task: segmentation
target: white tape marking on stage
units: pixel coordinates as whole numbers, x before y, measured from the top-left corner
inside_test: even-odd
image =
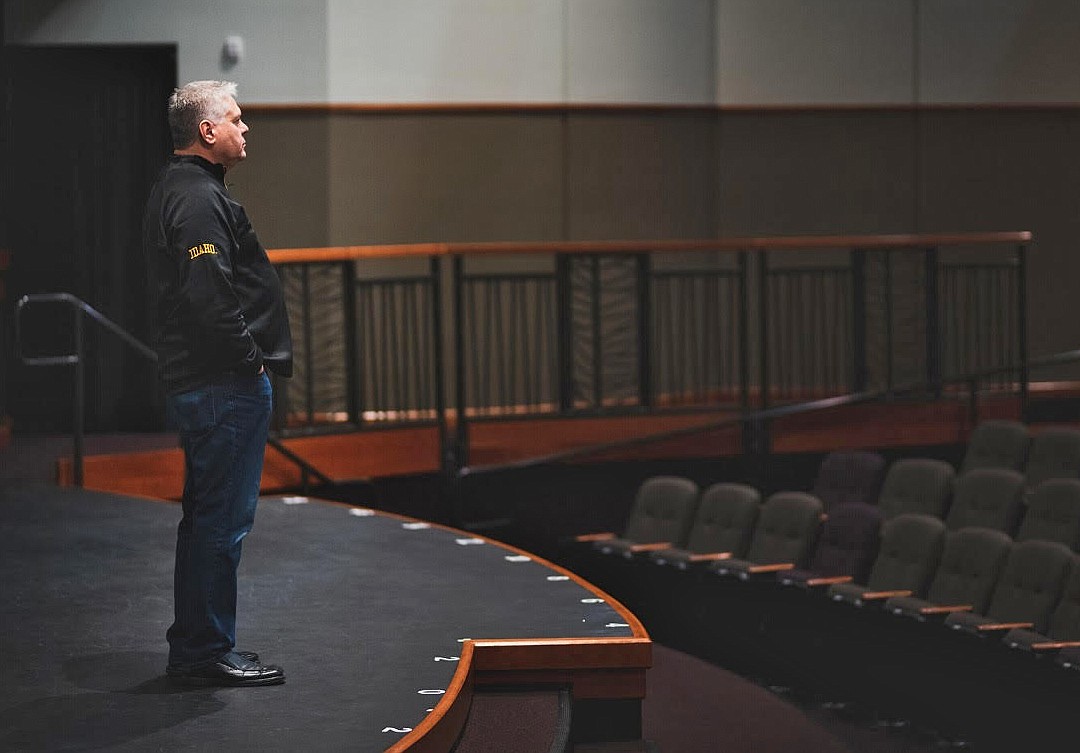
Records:
[[[477,545],[482,545],[486,542],[480,538],[459,538],[455,540],[455,543],[462,546]]]
[[[604,626],[607,628],[630,628],[629,624],[623,623],[609,623]]]
[[[584,604],[597,604],[604,603],[605,600],[601,598],[584,598],[579,601]]]
[[[403,523],[401,528],[408,530],[422,530],[430,528],[430,524],[423,522],[414,522],[410,523]]]
[[[445,694],[446,691],[441,689],[425,689],[416,691],[421,695],[440,695]]]
[[[530,557],[523,555],[507,555],[504,559],[509,562],[519,563],[532,561]]]
[[[456,656],[445,657],[441,656],[437,656],[433,658],[435,662],[455,662],[460,660],[460,657]]]
[[[546,580],[552,582],[558,582],[569,581],[571,577],[564,575],[551,575],[546,577]]]
[[[349,510],[349,514],[358,517],[368,517],[376,515],[376,513],[374,510],[365,508],[353,508]]]
[[[282,498],[282,502],[287,505],[299,505],[306,504],[310,501],[307,497],[299,496],[287,496]]]
[[[391,733],[404,734],[412,731],[412,727],[384,727],[382,730],[383,733]]]

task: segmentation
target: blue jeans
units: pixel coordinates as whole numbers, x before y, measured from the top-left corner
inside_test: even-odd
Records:
[[[183,514],[178,529],[174,578],[174,622],[167,632],[170,666],[183,670],[194,669],[211,663],[235,647],[237,575],[243,540],[253,526],[272,406],[272,390],[266,373],[256,376],[227,373],[216,377],[203,387],[169,396],[166,404],[179,431],[185,458],[185,480],[182,501]]]

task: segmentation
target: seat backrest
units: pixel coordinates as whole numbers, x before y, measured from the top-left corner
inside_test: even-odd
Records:
[[[811,494],[800,492],[778,492],[769,496],[762,506],[745,559],[757,564],[792,563],[801,568],[806,565],[818,531],[823,511],[823,504]]]
[[[861,503],[850,503],[834,507],[828,514],[828,518],[822,525],[809,567],[810,571],[821,576],[851,576],[856,583],[865,583],[874,560],[877,555],[883,514],[879,508],[873,505]]]
[[[1051,427],[1038,432],[1032,438],[1024,470],[1026,485],[1029,490],[1034,488],[1044,481],[1051,478],[1080,478],[1080,429],[1061,427]]]
[[[1033,539],[1059,541],[1075,551],[1080,551],[1080,479],[1048,479],[1033,489],[1027,499],[1026,509],[1015,537],[1018,541]]]
[[[640,543],[667,541],[679,546],[683,546],[695,513],[699,494],[699,485],[688,479],[675,476],[656,476],[645,480],[638,489],[622,538]]]
[[[1074,557],[1073,551],[1061,543],[1037,540],[1027,540],[1013,545],[994,590],[986,615],[996,620],[1004,622],[1030,621],[1034,623],[1037,632],[1045,633],[1051,613],[1058,602],[1071,568]]]
[[[734,557],[741,558],[746,553],[760,510],[761,496],[758,490],[748,485],[722,482],[711,485],[702,492],[696,513],[687,540],[686,549],[696,553],[731,552]]]
[[[1027,427],[1022,422],[1011,420],[999,419],[981,421],[970,435],[959,470],[961,474],[980,468],[1000,468],[1018,471],[1022,471],[1026,461],[1030,437]]]
[[[890,590],[905,589],[920,597],[924,594],[940,560],[943,548],[946,529],[944,522],[935,516],[916,513],[904,513],[887,520],[882,524],[880,545],[866,585],[873,590]]]
[[[1075,641],[1080,640],[1080,558],[1074,557],[1069,576],[1052,614],[1046,635],[1054,640],[1063,641]]]
[[[995,468],[980,468],[961,474],[956,478],[952,502],[945,520],[948,529],[955,530],[967,527],[982,527],[1000,530],[1011,536],[1016,531],[1023,509],[1024,476],[1015,470]]]
[[[838,505],[852,503],[872,504],[876,503],[886,464],[884,457],[877,452],[840,450],[831,452],[826,455],[819,466],[811,493],[821,500],[827,512]]]
[[[971,605],[974,612],[981,614],[986,612],[995,587],[1013,543],[1012,539],[1002,531],[987,528],[972,527],[947,531],[941,558],[927,592],[927,600],[939,605]]]
[[[878,504],[887,520],[904,513],[926,514],[943,519],[951,499],[955,472],[951,465],[941,460],[922,458],[898,459],[890,464],[880,491]]]

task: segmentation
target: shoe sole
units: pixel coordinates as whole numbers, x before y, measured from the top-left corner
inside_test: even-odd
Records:
[[[220,678],[207,678],[173,674],[168,676],[172,679],[185,685],[203,687],[213,686],[218,687],[257,687],[284,684],[285,676],[231,680]]]

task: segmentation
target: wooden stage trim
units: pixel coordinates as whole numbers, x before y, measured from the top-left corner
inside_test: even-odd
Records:
[[[578,638],[519,640],[512,639],[468,641],[464,644],[458,667],[447,691],[430,715],[403,739],[388,749],[387,753],[447,753],[463,728],[471,705],[472,693],[478,687],[489,689],[524,685],[537,686],[568,687],[574,700],[623,699],[644,699],[646,691],[646,672],[652,664],[652,641],[645,637],[597,639]]]
[[[449,753],[464,727],[476,686],[489,689],[524,685],[566,687],[574,700],[632,699],[640,701],[646,695],[646,672],[652,665],[652,643],[643,624],[627,607],[609,594],[567,569],[519,548],[486,537],[432,522],[431,527],[471,538],[481,539],[490,545],[528,558],[559,575],[565,576],[613,609],[631,633],[631,637],[563,637],[520,639],[469,639],[463,645],[457,668],[446,692],[428,716],[385,753]],[[390,513],[376,512],[381,516],[410,521],[415,519]]]

